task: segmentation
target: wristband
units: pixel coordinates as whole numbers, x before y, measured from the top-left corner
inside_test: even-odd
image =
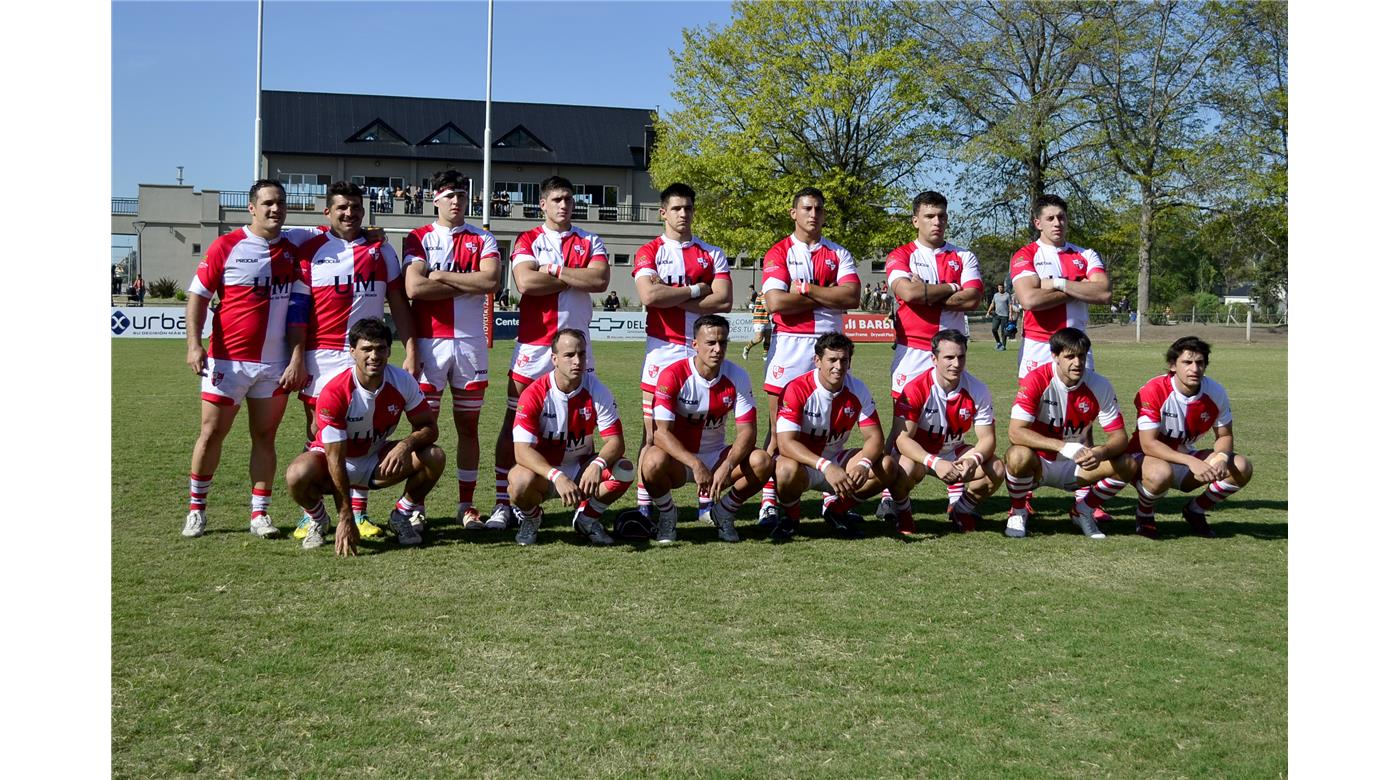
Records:
[[[702,297],[703,293],[701,284],[694,284],[689,286],[690,294],[690,299],[696,299]]]
[[[873,472],[873,467],[870,458],[866,457],[862,457],[856,465],[864,467],[868,471]]]
[[[1063,278],[1055,278],[1052,283],[1055,290],[1062,291],[1066,291],[1067,280]]]
[[[550,264],[546,266],[546,272],[550,277],[559,278],[562,271],[562,266],[557,264]]]
[[[824,472],[825,468],[831,464],[830,460],[823,458],[819,458],[816,465],[816,469],[820,472]]]
[[[599,467],[600,470],[605,470],[607,467],[606,461],[600,456],[598,456],[591,461],[591,465],[595,465]]]
[[[810,288],[810,283],[806,281],[798,281],[796,284],[797,294],[801,295],[805,295]]]
[[[969,458],[975,461],[980,466],[983,462],[983,457],[980,452],[973,450],[963,455],[962,458]]]
[[[553,482],[563,475],[563,472],[556,468],[551,468],[548,473],[547,477],[550,482]]]
[[[924,465],[930,470],[934,470],[937,463],[943,460],[938,455],[932,454],[927,454],[924,460]]]
[[[955,282],[948,282],[947,284],[952,288],[952,292],[955,293],[959,292],[962,289],[960,284]]]
[[[1072,459],[1080,450],[1084,449],[1084,445],[1076,442],[1070,442],[1066,441],[1059,450],[1060,454]]]

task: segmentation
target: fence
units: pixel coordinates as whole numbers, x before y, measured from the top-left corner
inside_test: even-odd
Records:
[[[139,203],[138,198],[120,197],[111,197],[112,215],[129,215],[134,216],[138,214],[138,207]]]

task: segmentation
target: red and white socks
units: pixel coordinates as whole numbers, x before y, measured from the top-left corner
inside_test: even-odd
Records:
[[[271,501],[271,489],[262,489],[254,487],[251,491],[250,506],[250,520],[255,519],[260,516],[267,516]]]
[[[199,475],[191,473],[190,478],[190,492],[189,507],[190,511],[204,511],[207,504],[207,496],[212,483],[213,475]]]

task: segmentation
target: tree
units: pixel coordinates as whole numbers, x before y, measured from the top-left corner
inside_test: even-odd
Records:
[[[1097,142],[1087,99],[1090,85],[1085,67],[1101,43],[1103,7],[1093,3],[969,1],[933,4],[903,0],[894,7],[919,41],[920,62],[938,96],[947,101],[945,127],[951,134],[951,157],[966,170],[964,190],[980,193],[980,201],[968,214],[979,222],[1000,218],[1020,228],[1028,224],[1030,202],[1048,191],[1057,190],[1087,206],[1096,200],[1091,196],[1100,159],[1088,153]]]
[[[931,156],[938,130],[929,118],[927,93],[910,64],[916,44],[882,8],[867,3],[735,2],[730,26],[683,31],[684,49],[673,53],[678,110],[657,119],[657,138],[649,170],[658,190],[675,181],[686,181],[698,191],[696,231],[733,254],[759,255],[792,228],[788,213],[793,193],[807,185],[820,187],[827,197],[828,233],[861,260],[904,242],[901,222],[890,213],[906,213],[914,175]]]
[[[1138,206],[1137,287],[1139,311],[1145,311],[1151,299],[1153,243],[1156,236],[1156,221],[1162,210],[1189,205],[1200,206],[1229,161],[1210,132],[1214,127],[1207,99],[1212,70],[1224,50],[1241,38],[1242,23],[1226,14],[1201,14],[1197,5],[1165,0],[1152,3],[1105,6],[1105,39],[1090,67],[1096,89],[1093,104],[1105,156],[1134,186]]]

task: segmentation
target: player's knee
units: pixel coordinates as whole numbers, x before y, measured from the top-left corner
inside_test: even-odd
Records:
[[[756,448],[749,454],[748,461],[749,465],[754,474],[761,479],[766,479],[773,475],[774,465],[774,458],[765,450]]]
[[[532,483],[539,477],[534,472],[524,467],[516,465],[509,470],[507,491],[512,503],[518,504],[531,491]]]
[[[779,455],[775,460],[774,467],[774,475],[776,480],[780,483],[787,484],[792,482],[801,468],[800,464],[784,456]]]
[[[1006,468],[1003,462],[994,458],[988,462],[984,463],[982,468],[987,478],[990,482],[993,490],[1000,486],[1005,481],[1006,473]]]
[[[652,446],[645,446],[642,451],[639,461],[641,478],[646,484],[656,484],[661,481],[664,475],[667,458],[665,453],[661,448]]]
[[[433,443],[419,452],[419,456],[423,463],[426,470],[431,474],[435,476],[439,475],[444,471],[446,463],[446,454],[440,447]]]
[[[1139,474],[1139,466],[1137,460],[1129,455],[1124,454],[1112,459],[1111,464],[1117,479],[1127,482],[1137,479]]]
[[[889,486],[899,474],[895,459],[887,453],[878,459],[875,464],[877,466],[876,475],[882,486]]]
[[[1252,477],[1253,469],[1252,461],[1245,456],[1237,454],[1233,456],[1233,471],[1232,478],[1238,486],[1242,486],[1250,481]]]
[[[1030,448],[1014,444],[1007,449],[1004,459],[1007,473],[1019,476],[1029,475],[1033,469],[1033,459],[1037,456]]]

